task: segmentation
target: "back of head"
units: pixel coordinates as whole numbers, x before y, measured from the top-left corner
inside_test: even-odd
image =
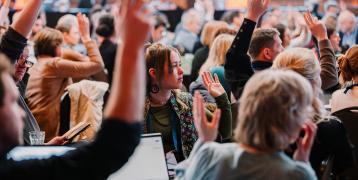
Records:
[[[318,96],[322,93],[321,89],[320,66],[318,60],[312,51],[308,49],[304,48],[290,48],[280,53],[276,58],[273,63],[272,69],[287,69],[292,70],[296,72],[301,75],[309,81],[314,91],[316,97],[313,103],[313,107],[315,112],[315,116],[312,120],[316,122],[320,120],[324,112],[323,106],[321,101]]]
[[[320,67],[317,59],[311,50],[304,48],[289,48],[278,55],[274,61],[272,67],[275,69],[289,69],[294,71],[300,74],[310,81],[315,81],[318,75],[319,78]]]
[[[274,38],[275,36],[279,36],[280,33],[275,29],[273,28],[261,29],[263,28],[257,28],[259,29],[255,30],[252,36],[251,43],[249,48],[249,52],[250,56],[254,59],[259,55],[264,48],[271,48],[274,43]]]
[[[199,74],[201,74],[205,71],[209,70],[211,67],[223,65],[225,62],[226,54],[232,43],[234,39],[234,35],[222,34],[215,38],[215,39],[210,49],[209,54],[207,59],[200,69]]]
[[[202,44],[206,46],[210,46],[213,41],[214,41],[214,37],[218,29],[228,27],[228,24],[226,22],[222,21],[209,21],[204,25],[203,30],[201,36],[201,40]]]
[[[67,14],[63,16],[58,20],[56,27],[56,29],[62,32],[62,33],[67,32],[67,33],[70,32],[71,27],[76,26],[74,27],[78,27],[77,19],[76,16],[75,16],[71,14]]]
[[[44,28],[36,34],[33,40],[35,45],[34,46],[35,56],[39,56],[44,55],[54,57],[56,56],[56,48],[60,47],[63,41],[63,37],[61,32],[55,29],[49,28]]]
[[[303,122],[310,118],[312,109],[311,106],[314,96],[312,90],[308,81],[298,74],[294,72],[286,70],[265,70],[256,74],[246,83],[240,102],[238,122],[238,126],[235,132],[237,141],[246,145],[253,147],[262,151],[273,151],[285,149],[291,142],[293,138],[297,136]]]
[[[111,37],[114,33],[114,19],[113,15],[106,13],[108,14],[103,14],[99,19],[98,21],[98,25],[96,29],[96,34],[98,34],[100,36],[107,38]]]
[[[354,78],[358,76],[358,45],[356,45],[347,50],[348,51],[344,54],[346,55],[342,55],[338,58],[338,62],[341,73],[341,76],[344,82],[350,81]],[[358,82],[354,82],[357,83],[358,83]]]
[[[240,11],[236,10],[232,11],[227,11],[222,15],[221,20],[227,22],[229,24],[233,23],[234,18],[240,16]]]

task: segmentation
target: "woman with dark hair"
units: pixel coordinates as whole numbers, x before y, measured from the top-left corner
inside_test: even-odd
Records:
[[[98,25],[96,29],[96,33],[98,38],[99,45],[100,43],[99,50],[101,55],[103,59],[103,61],[107,70],[107,75],[110,85],[112,82],[112,78],[114,65],[114,61],[116,56],[117,49],[117,45],[112,39],[114,35],[114,19],[113,15],[109,14],[104,14],[99,18]]]
[[[145,56],[147,67],[147,97],[145,107],[143,128],[145,133],[153,133],[158,132],[162,133],[164,147],[165,153],[172,151],[175,156],[177,161],[181,161],[188,157],[197,139],[197,133],[193,122],[192,107],[192,96],[188,93],[184,93],[179,90],[182,85],[183,79],[183,70],[181,66],[179,53],[175,48],[159,44],[153,44],[147,48]],[[217,77],[213,80],[209,72],[203,74],[203,80],[211,96],[215,98],[217,105],[222,111],[222,115],[221,122],[219,126],[219,134],[221,139],[225,139],[230,138],[232,134],[231,125],[231,108],[226,94]],[[211,119],[212,113],[206,109],[207,116]]]

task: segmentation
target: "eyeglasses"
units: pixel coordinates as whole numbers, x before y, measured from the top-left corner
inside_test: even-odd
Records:
[[[34,63],[33,62],[29,60],[29,56],[20,55],[19,59],[18,61],[19,63],[19,60],[23,60],[22,62],[25,62],[21,64],[24,65],[28,68],[32,67]]]

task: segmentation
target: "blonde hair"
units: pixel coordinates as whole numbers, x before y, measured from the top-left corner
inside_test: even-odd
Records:
[[[215,39],[210,49],[209,54],[207,59],[200,69],[199,74],[201,74],[205,71],[208,70],[213,67],[222,65],[226,62],[225,61],[226,54],[232,43],[234,39],[234,36],[226,34],[222,34],[215,38]]]
[[[338,62],[341,73],[340,74],[344,82],[344,83],[353,80],[351,79],[358,75],[358,45],[356,45],[347,50],[348,51],[344,54],[346,55],[342,55],[338,58]],[[357,83],[356,81],[355,83]]]
[[[318,96],[322,93],[321,89],[320,66],[318,60],[312,51],[308,49],[304,48],[291,48],[284,51],[277,56],[273,63],[272,69],[289,69],[294,71],[298,73],[304,77],[310,82],[315,94],[315,99],[313,102],[313,107],[315,111],[315,118],[312,120],[316,122],[321,119],[324,112],[323,106],[321,101]]]
[[[201,36],[201,41],[203,45],[208,46],[210,47],[215,37],[216,32],[220,29],[223,28],[228,28],[228,24],[226,22],[222,21],[209,21],[204,25],[203,30]]]
[[[64,15],[59,19],[55,28],[56,29],[62,32],[62,33],[67,32],[65,33],[69,33],[72,27],[76,27],[77,29],[78,25],[77,18],[75,15],[69,14],[65,14],[67,15]]]
[[[240,99],[240,103],[238,121],[238,125],[235,131],[235,137],[238,142],[255,148],[262,151],[273,151],[285,149],[290,143],[293,137],[297,136],[302,124],[311,114],[312,109],[311,105],[313,100],[313,92],[308,81],[296,73],[288,70],[264,70],[254,75],[246,84],[242,95]]]

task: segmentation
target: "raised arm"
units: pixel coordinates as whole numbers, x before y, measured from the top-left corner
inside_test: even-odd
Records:
[[[24,37],[27,37],[29,34],[35,21],[37,18],[42,2],[42,0],[28,0],[26,6],[22,9],[18,18],[13,22],[11,26],[16,32],[20,34]]]
[[[27,38],[26,38],[30,32],[35,21],[42,3],[42,0],[28,0],[26,5],[22,11],[21,11],[19,16],[16,20],[4,34],[0,43],[0,51],[9,57],[10,60],[12,64],[14,64],[21,54],[27,42]]]
[[[336,65],[336,60],[332,46],[328,38],[328,37],[325,25],[312,16],[308,11],[304,15],[306,23],[308,26],[314,37],[317,39],[320,52],[320,62],[321,70],[320,75],[322,82],[321,89],[326,90],[338,85],[339,84],[338,75],[338,71]]]
[[[244,86],[248,80],[254,73],[254,72],[251,66],[251,57],[247,54],[250,44],[251,38],[255,28],[258,18],[264,13],[268,6],[270,0],[248,0],[247,13],[245,18],[233,42],[226,55],[225,68],[225,77],[230,85],[234,96],[237,100],[240,96]]]
[[[112,88],[107,107],[105,110],[105,117],[110,118],[120,118],[130,123],[143,119],[144,103],[145,95],[145,69],[143,49],[144,43],[147,39],[150,26],[148,17],[138,10],[142,7],[142,1],[137,1],[135,5],[127,9],[120,9],[119,14],[128,14],[122,19],[122,23],[117,21],[117,28],[122,28],[121,34],[123,42],[117,52],[117,59],[115,65],[115,71],[114,71]],[[130,3],[127,1],[122,1],[122,3]],[[124,4],[121,7],[129,6]]]
[[[63,77],[73,77],[77,78],[86,77],[95,74],[99,72],[104,69],[104,64],[97,45],[90,37],[90,27],[88,18],[84,15],[78,12],[77,17],[79,27],[80,37],[86,48],[88,53],[88,57],[82,55],[82,59],[77,59],[77,61],[73,60],[74,59],[69,60],[61,59],[55,62],[54,68],[56,68],[57,75]],[[66,53],[65,56],[69,56]]]

